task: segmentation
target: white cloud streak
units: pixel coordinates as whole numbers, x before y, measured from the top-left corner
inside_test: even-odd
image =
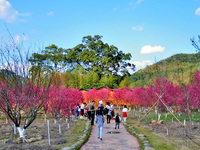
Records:
[[[119,8],[119,6],[118,6],[114,8],[113,7],[113,11],[117,11]]]
[[[52,11],[51,11],[46,14],[49,16],[53,16],[55,13]]]
[[[195,15],[200,15],[200,6],[197,10],[196,8]]]
[[[139,0],[135,3],[138,5],[141,4],[144,0]]]
[[[15,43],[18,44],[23,41],[28,40],[28,37],[24,35],[21,37],[20,35],[16,35],[15,38]]]
[[[165,47],[160,46],[156,46],[146,45],[147,46],[143,46],[141,49],[140,53],[143,54],[149,54],[153,53],[164,52],[165,51]]]
[[[149,60],[144,60],[146,61],[134,61],[133,64],[137,67],[135,68],[136,70],[137,71],[144,68],[149,65],[150,65],[154,64]]]
[[[4,0],[0,0],[0,18],[6,20],[7,22],[11,22],[15,21],[18,15],[18,11],[14,10],[8,1]]]
[[[13,9],[13,8],[9,2],[5,0],[0,0],[0,19],[2,19],[9,23],[16,21],[16,20],[19,16],[23,17],[30,16],[30,14],[28,13],[19,13],[17,10]],[[23,18],[22,21],[23,22],[25,22]]]
[[[2,64],[2,66],[0,66],[0,69],[5,69],[13,72],[17,74],[18,75],[22,76],[26,75],[25,76],[29,75],[29,71],[31,67],[32,67],[30,63],[25,64],[19,63],[21,62],[17,63],[11,62],[9,64],[7,63]]]
[[[143,25],[139,25],[137,26],[132,26],[132,30],[135,31],[143,31],[144,30]]]

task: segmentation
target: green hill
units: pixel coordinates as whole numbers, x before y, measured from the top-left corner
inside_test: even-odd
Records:
[[[139,86],[145,86],[149,83],[151,83],[155,81],[158,77],[165,77],[172,82],[177,85],[183,84],[187,84],[190,82],[192,82],[192,78],[194,74],[197,70],[200,70],[200,53],[195,53],[197,54],[177,54],[156,63],[138,71],[130,76],[129,79],[130,86],[131,88]]]
[[[17,75],[13,72],[6,69],[1,69],[0,72],[0,80],[3,80],[8,82],[9,81],[10,82],[18,80],[18,81],[22,82],[25,78],[24,78],[21,76]]]

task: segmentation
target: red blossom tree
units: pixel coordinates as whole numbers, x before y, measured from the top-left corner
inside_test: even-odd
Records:
[[[59,85],[55,86],[51,85],[49,96],[49,99],[47,104],[48,108],[48,111],[52,113],[55,117],[63,117],[67,116],[68,117],[72,114],[72,110],[76,105],[77,104],[84,100],[83,99],[82,92],[77,89],[73,89],[64,87]]]
[[[0,87],[0,108],[6,115],[16,126],[19,132],[19,136],[25,141],[26,130],[36,118],[38,112],[43,106],[46,102],[48,98],[49,87],[50,87],[52,76],[52,71],[48,65],[44,62],[43,64],[38,63],[34,68],[34,72],[32,69],[32,74],[30,74],[30,70],[31,64],[29,61],[29,54],[25,51],[20,43],[16,43],[13,39],[11,42],[1,45],[0,51],[1,55],[0,54],[1,67],[0,74],[1,78]],[[41,68],[41,64],[46,69],[45,72]]]

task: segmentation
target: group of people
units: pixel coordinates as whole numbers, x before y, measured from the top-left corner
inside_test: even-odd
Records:
[[[94,103],[95,105],[95,101],[92,101],[92,104],[90,100],[88,104],[85,103],[85,102],[80,105],[78,104],[75,106],[74,111],[75,117],[80,117],[78,116],[83,117],[88,117],[89,120],[91,120],[91,124],[94,125],[95,110],[96,112],[95,108]]]
[[[94,125],[94,121],[96,123],[97,129],[97,134],[99,139],[102,140],[103,129],[103,125],[105,121],[104,115],[108,116],[107,117],[107,124],[109,124],[111,119],[114,118],[115,120],[115,129],[119,128],[121,119],[118,112],[115,117],[114,107],[112,104],[112,103],[107,102],[105,108],[102,101],[103,100],[99,101],[98,107],[99,108],[95,109],[95,100],[94,102],[93,100],[91,104],[90,100],[88,104],[84,103],[81,106],[77,105],[77,107],[75,110],[75,115],[76,117],[80,115],[81,116],[89,117],[88,118],[90,121],[91,119],[91,125]],[[127,114],[128,110],[126,105],[124,105],[124,107],[122,111],[122,115],[124,122],[126,122]],[[96,112],[96,117],[95,115]]]
[[[105,120],[104,116],[106,111],[107,111],[107,123],[110,123],[111,118],[114,116],[114,109],[113,105],[108,102],[107,103],[107,104],[104,109],[103,103],[104,102],[100,101],[98,107],[97,113],[96,114],[95,121],[97,125],[97,135],[100,140],[102,140],[103,130],[103,125],[105,121]],[[115,129],[119,128],[120,124],[120,120],[121,120],[119,116],[119,113],[116,113],[115,120]],[[124,120],[124,122],[126,122],[127,114],[128,110],[126,105],[124,105],[124,107],[122,111],[122,116]],[[113,110],[113,114],[112,112]]]

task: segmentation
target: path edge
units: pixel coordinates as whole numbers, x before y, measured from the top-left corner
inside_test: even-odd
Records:
[[[72,147],[66,147],[61,150],[79,150],[82,146],[83,145],[87,142],[90,136],[91,130],[91,123],[92,122],[88,121],[86,123],[85,129],[82,136],[81,136],[77,142],[72,145],[70,146]]]
[[[148,150],[146,149],[156,150],[152,147],[151,147],[147,138],[144,134],[140,134],[136,132],[137,131],[133,128],[134,127],[126,123],[123,123],[124,126],[128,132],[132,135],[136,137],[140,145],[141,150]]]

